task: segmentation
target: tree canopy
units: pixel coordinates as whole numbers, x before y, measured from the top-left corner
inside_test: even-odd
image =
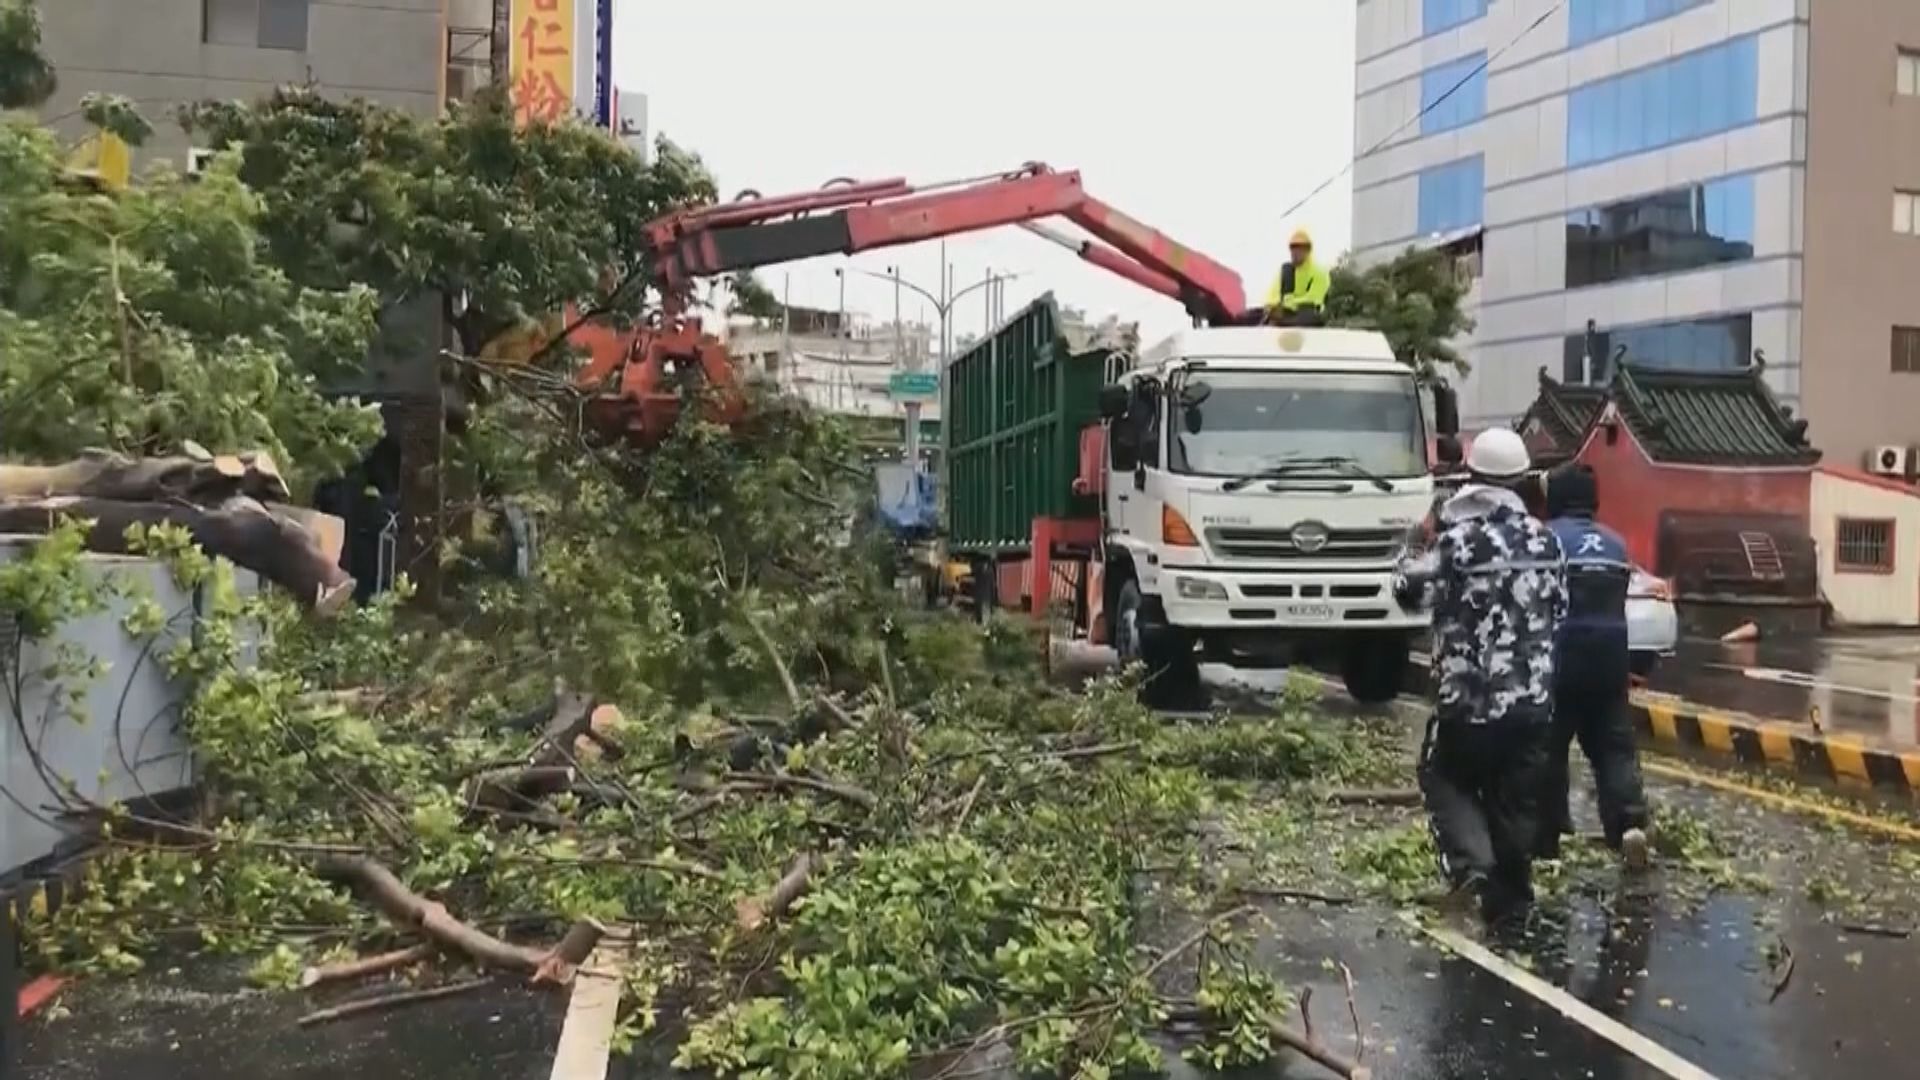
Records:
[[[330,402],[320,395],[324,383],[361,367],[374,331],[375,295],[357,284],[324,291],[300,286],[270,262],[258,242],[263,201],[235,178],[231,161],[217,164],[195,183],[165,172],[117,197],[94,192],[65,174],[60,146],[51,135],[25,122],[0,121],[0,357],[0,452],[55,460],[93,446],[142,454],[171,451],[190,438],[218,452],[267,448],[305,480],[329,474],[358,456],[377,431],[378,419],[351,402]]]
[[[1391,260],[1361,265],[1349,256],[1334,267],[1326,309],[1330,325],[1377,330],[1385,334],[1398,357],[1425,378],[1466,372],[1468,364],[1452,343],[1473,329],[1473,321],[1462,308],[1470,286],[1457,269],[1454,257],[1438,249],[1410,249]]]
[[[517,131],[507,98],[492,90],[435,121],[361,101],[335,101],[306,89],[286,88],[258,101],[205,103],[183,110],[182,122],[211,146],[239,151],[238,175],[266,204],[263,233],[272,258],[297,283],[323,289],[364,283],[390,304],[429,290],[442,296],[464,352],[474,356],[494,336],[572,305],[636,313],[645,279],[643,225],[670,208],[712,200],[714,181],[698,158],[662,139],[651,166],[602,132],[577,124],[541,124]]]

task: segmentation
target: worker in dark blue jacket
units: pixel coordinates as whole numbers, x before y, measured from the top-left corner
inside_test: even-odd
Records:
[[[1540,840],[1536,853],[1541,857],[1557,857],[1561,834],[1572,833],[1569,803],[1569,749],[1577,739],[1593,771],[1605,840],[1634,868],[1644,867],[1648,857],[1647,810],[1629,709],[1630,660],[1626,604],[1633,564],[1619,534],[1594,520],[1599,504],[1598,482],[1591,469],[1576,462],[1556,470],[1547,477],[1545,498],[1549,527],[1558,540],[1566,561],[1568,613],[1556,636],[1553,741],[1542,804]]]

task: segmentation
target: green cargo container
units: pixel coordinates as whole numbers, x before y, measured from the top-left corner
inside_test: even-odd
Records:
[[[1028,546],[1035,517],[1086,517],[1098,513],[1096,500],[1074,494],[1080,430],[1098,419],[1098,394],[1103,385],[1133,363],[1134,341],[1130,334],[1100,333],[1064,321],[1050,292],[1025,308],[947,367],[942,413],[948,438],[946,480],[948,547],[954,553],[1019,553]]]

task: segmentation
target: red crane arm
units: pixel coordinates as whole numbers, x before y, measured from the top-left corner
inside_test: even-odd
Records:
[[[749,199],[667,215],[648,226],[658,278],[671,301],[683,301],[692,279],[835,253],[849,254],[1009,225],[1030,225],[1050,217],[1065,217],[1095,237],[1095,241],[1063,241],[1087,261],[1181,302],[1193,317],[1215,324],[1234,322],[1244,312],[1244,286],[1235,272],[1086,194],[1077,171],[1055,172],[1040,164],[1012,174],[916,189],[901,178],[856,183],[788,196]]]

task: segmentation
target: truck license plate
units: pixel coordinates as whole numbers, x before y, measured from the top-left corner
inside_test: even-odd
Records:
[[[1331,621],[1334,613],[1331,606],[1324,604],[1297,603],[1285,605],[1283,609],[1284,616],[1290,619],[1305,621]]]

